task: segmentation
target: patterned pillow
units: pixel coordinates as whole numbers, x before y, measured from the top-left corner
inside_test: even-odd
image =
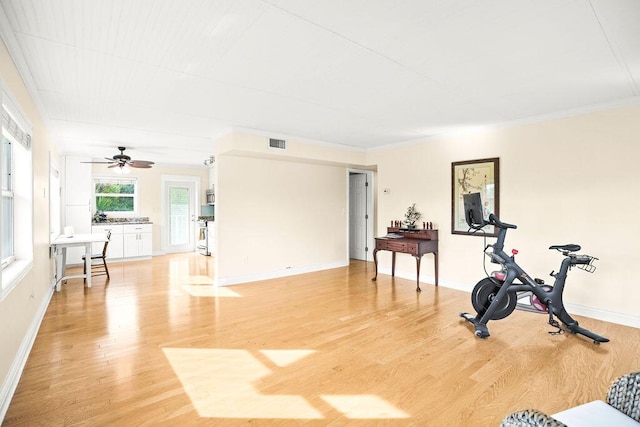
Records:
[[[502,420],[501,427],[567,427],[565,424],[540,411],[533,409],[527,409],[512,413]]]

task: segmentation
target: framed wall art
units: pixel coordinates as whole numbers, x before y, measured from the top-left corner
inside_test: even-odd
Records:
[[[491,213],[499,217],[499,157],[466,161],[452,162],[451,170],[452,180],[452,234],[498,236],[493,226],[487,226],[482,229],[485,233],[472,231],[466,223],[463,202],[463,194],[480,193],[482,201],[484,218],[487,219]]]

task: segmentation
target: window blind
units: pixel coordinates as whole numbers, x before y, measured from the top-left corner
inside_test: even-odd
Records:
[[[121,185],[134,184],[138,181],[136,177],[126,178],[119,178],[113,177],[115,178],[99,177],[94,177],[94,184],[114,184]]]
[[[2,128],[6,130],[11,136],[14,139],[24,147],[25,149],[30,150],[31,148],[31,136],[21,128],[18,124],[11,116],[3,105],[2,112]]]

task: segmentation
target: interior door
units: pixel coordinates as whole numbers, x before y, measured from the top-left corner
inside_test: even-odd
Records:
[[[363,173],[351,173],[349,176],[349,253],[350,258],[362,260],[366,260],[367,252],[366,254],[367,231],[366,227],[367,223],[367,176]]]
[[[196,196],[195,183],[189,182],[166,181],[165,186],[165,213],[167,220],[167,233],[166,252],[170,253],[183,252],[190,252],[195,250],[195,238],[196,232],[195,228],[196,214]]]

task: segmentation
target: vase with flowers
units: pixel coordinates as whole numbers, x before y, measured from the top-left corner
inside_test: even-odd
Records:
[[[421,214],[416,208],[414,202],[412,205],[408,207],[406,212],[404,216],[405,220],[403,221],[407,228],[413,229],[416,228],[416,221],[420,220]]]

